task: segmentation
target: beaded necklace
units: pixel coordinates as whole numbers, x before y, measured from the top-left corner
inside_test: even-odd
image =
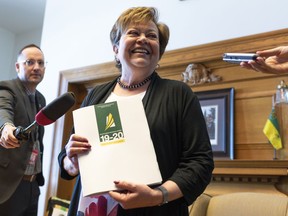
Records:
[[[155,73],[154,71],[153,73],[141,82],[137,84],[131,85],[127,85],[121,82],[120,78],[122,77],[120,75],[117,79],[117,82],[120,86],[121,87],[125,89],[135,89],[140,87],[144,85],[149,81],[150,81]]]

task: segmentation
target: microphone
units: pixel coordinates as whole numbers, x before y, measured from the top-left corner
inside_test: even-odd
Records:
[[[75,97],[73,93],[72,92],[68,92],[63,94],[59,97],[55,99],[50,103],[39,111],[36,115],[35,117],[35,121],[31,124],[28,127],[24,128],[20,126],[17,127],[14,132],[14,135],[18,140],[27,139],[30,132],[38,125],[45,126],[55,122],[55,121],[67,112],[75,103]]]

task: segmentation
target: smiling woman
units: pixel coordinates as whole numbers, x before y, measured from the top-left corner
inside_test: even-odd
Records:
[[[212,155],[212,150],[205,122],[199,102],[189,86],[182,82],[163,78],[158,73],[158,63],[165,51],[169,38],[169,29],[167,25],[158,21],[158,10],[153,7],[133,7],[124,11],[116,21],[110,32],[110,38],[119,71],[116,78],[104,84],[95,86],[85,98],[82,104],[82,108],[109,102],[124,103],[131,108],[131,112],[125,118],[127,124],[133,126],[134,136],[139,138],[144,129],[137,129],[135,123],[130,117],[140,109],[127,103],[129,99],[140,103],[140,107],[144,109],[149,127],[148,139],[153,142],[152,147],[157,157],[158,166],[163,180],[150,186],[140,181],[125,177],[118,173],[117,179],[110,181],[117,190],[104,193],[107,198],[106,205],[114,204],[119,215],[151,216],[162,215],[188,216],[188,205],[194,201],[205,189],[211,178],[214,165]],[[75,216],[77,212],[81,214],[86,211],[85,206],[100,206],[100,196],[94,201],[91,196],[85,196],[87,184],[87,172],[80,172],[83,164],[83,159],[95,155],[93,149],[97,148],[100,142],[95,142],[86,135],[77,132],[77,125],[71,134],[70,138],[58,157],[62,178],[68,180],[77,179],[74,189],[75,192],[70,204],[69,216]],[[96,166],[100,164],[102,169],[108,173],[111,168],[109,164],[120,164],[121,160],[111,156],[105,157],[99,157],[103,163],[92,163],[87,171],[100,175]],[[148,146],[141,153],[131,150],[128,157],[121,155],[130,164],[135,162],[131,156],[137,157],[149,155]],[[92,184],[101,185],[93,180],[100,180],[100,176],[93,176]],[[153,168],[146,168],[149,173],[153,173]],[[150,180],[155,177],[147,175]],[[124,165],[125,169],[131,170]],[[150,142],[144,142],[149,145]],[[112,132],[107,130],[106,133]]]

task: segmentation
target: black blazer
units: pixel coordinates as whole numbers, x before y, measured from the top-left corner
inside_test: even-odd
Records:
[[[0,81],[0,127],[7,122],[11,122],[16,126],[28,127],[35,119],[29,99],[23,85],[19,79],[15,79],[7,81]],[[25,171],[27,163],[29,159],[33,145],[31,145],[31,140],[26,141],[21,141],[21,145],[19,148],[11,149],[7,149],[1,146],[0,147],[0,204],[4,202],[11,197],[20,183]],[[38,111],[46,105],[45,97],[38,91],[36,91],[36,106]],[[40,143],[40,147],[41,165],[43,160],[43,144],[44,126],[38,126],[39,139]],[[40,186],[44,185],[44,178],[42,172],[37,175],[36,180]]]

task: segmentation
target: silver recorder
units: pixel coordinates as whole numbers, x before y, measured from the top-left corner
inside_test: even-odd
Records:
[[[223,56],[223,61],[225,61],[229,63],[233,63],[238,64],[241,62],[247,62],[251,60],[256,60],[258,56],[257,54],[253,53],[224,53]]]

